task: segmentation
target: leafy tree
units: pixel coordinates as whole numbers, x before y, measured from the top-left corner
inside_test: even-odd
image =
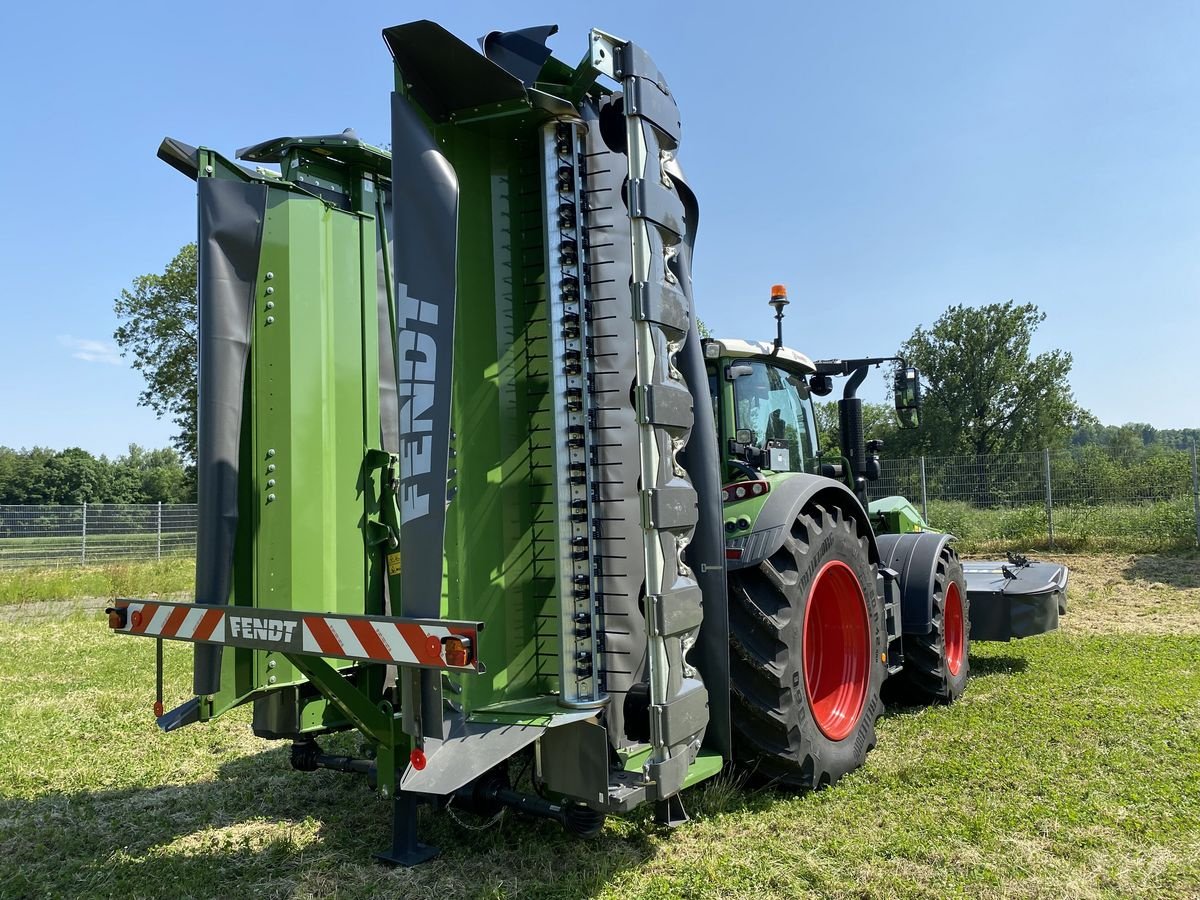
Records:
[[[7,461],[0,470],[3,479],[0,483],[0,502],[7,504],[35,504],[53,502],[44,475],[46,461],[54,454],[47,448],[35,447],[30,450],[20,452],[4,448]]]
[[[44,461],[42,477],[47,502],[57,504],[77,504],[101,502],[107,497],[111,483],[111,473],[107,459],[103,456],[98,459],[82,448],[69,448],[53,455]]]
[[[1046,317],[1035,305],[1010,301],[975,307],[952,305],[929,329],[917,327],[898,354],[920,369],[926,389],[920,429],[900,433],[900,455],[931,454],[986,454],[1035,450],[1065,444],[1082,413],[1074,401],[1068,380],[1072,359],[1070,352],[1055,350],[1033,356],[1030,351],[1031,338]]]
[[[189,481],[178,454],[173,449],[147,450],[131,443],[127,454],[114,463],[114,502],[139,503],[163,502],[168,503],[186,502],[191,499]],[[123,499],[116,499],[118,485]]]
[[[1090,415],[1075,429],[1070,441],[1072,447],[1098,446],[1111,448],[1127,454],[1135,449],[1156,452],[1176,450],[1189,450],[1194,442],[1200,443],[1200,428],[1170,429],[1158,429],[1146,423],[1127,423],[1121,426],[1103,425]]]
[[[184,246],[161,274],[147,274],[134,279],[131,289],[123,290],[113,306],[120,323],[113,335],[124,356],[132,358],[132,364],[145,378],[146,386],[139,396],[139,404],[153,409],[159,417],[170,416],[180,430],[172,441],[187,461],[195,460],[196,444],[197,325],[197,246],[193,243]]]
[[[176,451],[167,449],[149,451],[131,444],[128,453],[112,461],[105,456],[95,457],[78,447],[56,452],[45,448],[18,451],[0,446],[0,504],[64,504],[77,505],[83,503],[177,503],[195,501],[194,483]]]
[[[864,430],[866,440],[879,439],[884,441],[884,455],[896,456],[893,445],[897,442],[900,428],[892,405],[864,401],[862,405]],[[814,410],[821,449],[825,451],[835,451],[840,445],[839,409],[836,401],[814,402]]]

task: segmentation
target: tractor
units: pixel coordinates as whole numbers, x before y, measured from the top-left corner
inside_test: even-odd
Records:
[[[894,393],[898,420],[907,428],[919,424],[920,373],[897,358],[814,361],[782,344],[782,321],[786,290],[779,284],[771,289],[778,330],[774,344],[736,340],[702,340],[720,448],[726,453],[722,495],[730,632],[730,683],[735,757],[782,783],[821,788],[860,765],[875,742],[874,723],[881,710],[886,681],[889,697],[915,703],[952,702],[963,693],[969,672],[970,608],[965,577],[950,536],[930,530],[903,497],[869,503],[866,482],[879,478],[881,442],[864,440],[859,387],[871,366],[896,363]],[[811,397],[828,395],[835,376],[849,376],[839,405],[840,447],[835,454],[819,449]]]
[[[166,138],[158,156],[196,182],[198,206],[198,523],[195,603],[120,598],[107,611],[110,630],[158,641],[157,724],[168,733],[251,703],[256,735],[291,742],[293,767],[358,772],[393,805],[392,843],[378,858],[410,866],[437,852],[417,838],[417,803],[492,814],[507,807],[554,819],[581,836],[646,802],[667,826],[686,820],[681,793],[733,763],[774,784],[819,789],[861,764],[873,745],[885,686],[917,702],[953,701],[964,689],[976,616],[950,536],[930,531],[905,500],[868,503],[865,484],[878,472],[878,444],[864,440],[856,390],[875,359],[815,362],[782,345],[783,289],[774,291],[775,344],[700,338],[690,270],[700,206],[680,167],[681,126],[674,93],[641,46],[593,29],[577,66],[555,60],[546,44],[553,26],[487,34],[477,50],[427,20],[384,30],[396,70],[389,151],[346,132],[278,138],[238,150],[242,165],[213,150]],[[194,643],[192,699],[164,711],[162,641]],[[810,401],[845,375],[840,451],[818,451]],[[992,597],[988,636],[1004,639],[1055,627],[1049,613],[1016,623],[1017,599]],[[920,376],[897,360],[897,409],[915,423]],[[329,752],[326,735],[357,731],[365,749],[356,758]],[[509,775],[516,759],[531,764],[528,781]]]

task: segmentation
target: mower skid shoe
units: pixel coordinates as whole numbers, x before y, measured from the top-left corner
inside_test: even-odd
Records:
[[[417,837],[417,807],[415,795],[405,792],[398,792],[393,799],[392,843],[389,850],[373,854],[374,858],[382,864],[393,867],[412,867],[435,858],[440,854],[440,849],[420,842]]]

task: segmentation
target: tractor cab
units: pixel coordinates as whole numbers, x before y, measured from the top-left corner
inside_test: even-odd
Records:
[[[726,459],[725,481],[744,480],[749,474],[758,480],[762,474],[818,472],[818,446],[816,425],[808,380],[817,371],[814,364],[807,356],[783,346],[774,352],[770,344],[733,339],[705,341],[705,350],[710,388],[720,447]]]
[[[897,418],[901,427],[916,427],[921,404],[920,373],[897,357],[815,361],[783,345],[782,324],[784,307],[789,304],[783,284],[772,287],[770,304],[775,312],[777,332],[774,342],[705,339],[704,352],[720,451],[724,454],[723,492],[726,505],[767,494],[777,480],[801,473],[820,475],[845,483],[867,508],[866,482],[879,478],[881,441],[865,439],[860,400],[855,394],[870,368],[889,363],[896,365],[893,389]],[[812,395],[823,397],[832,392],[834,376],[847,377],[842,399],[838,402],[840,447],[821,449],[818,442]]]

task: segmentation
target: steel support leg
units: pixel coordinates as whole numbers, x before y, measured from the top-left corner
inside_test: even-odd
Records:
[[[374,854],[375,859],[387,865],[410,867],[434,858],[441,852],[438,848],[423,844],[417,838],[417,807],[415,795],[407,792],[396,792],[393,802],[392,842],[389,850]]]
[[[671,828],[680,826],[687,822],[689,818],[684,808],[680,795],[676,793],[668,798],[657,800],[655,804],[655,823]]]

